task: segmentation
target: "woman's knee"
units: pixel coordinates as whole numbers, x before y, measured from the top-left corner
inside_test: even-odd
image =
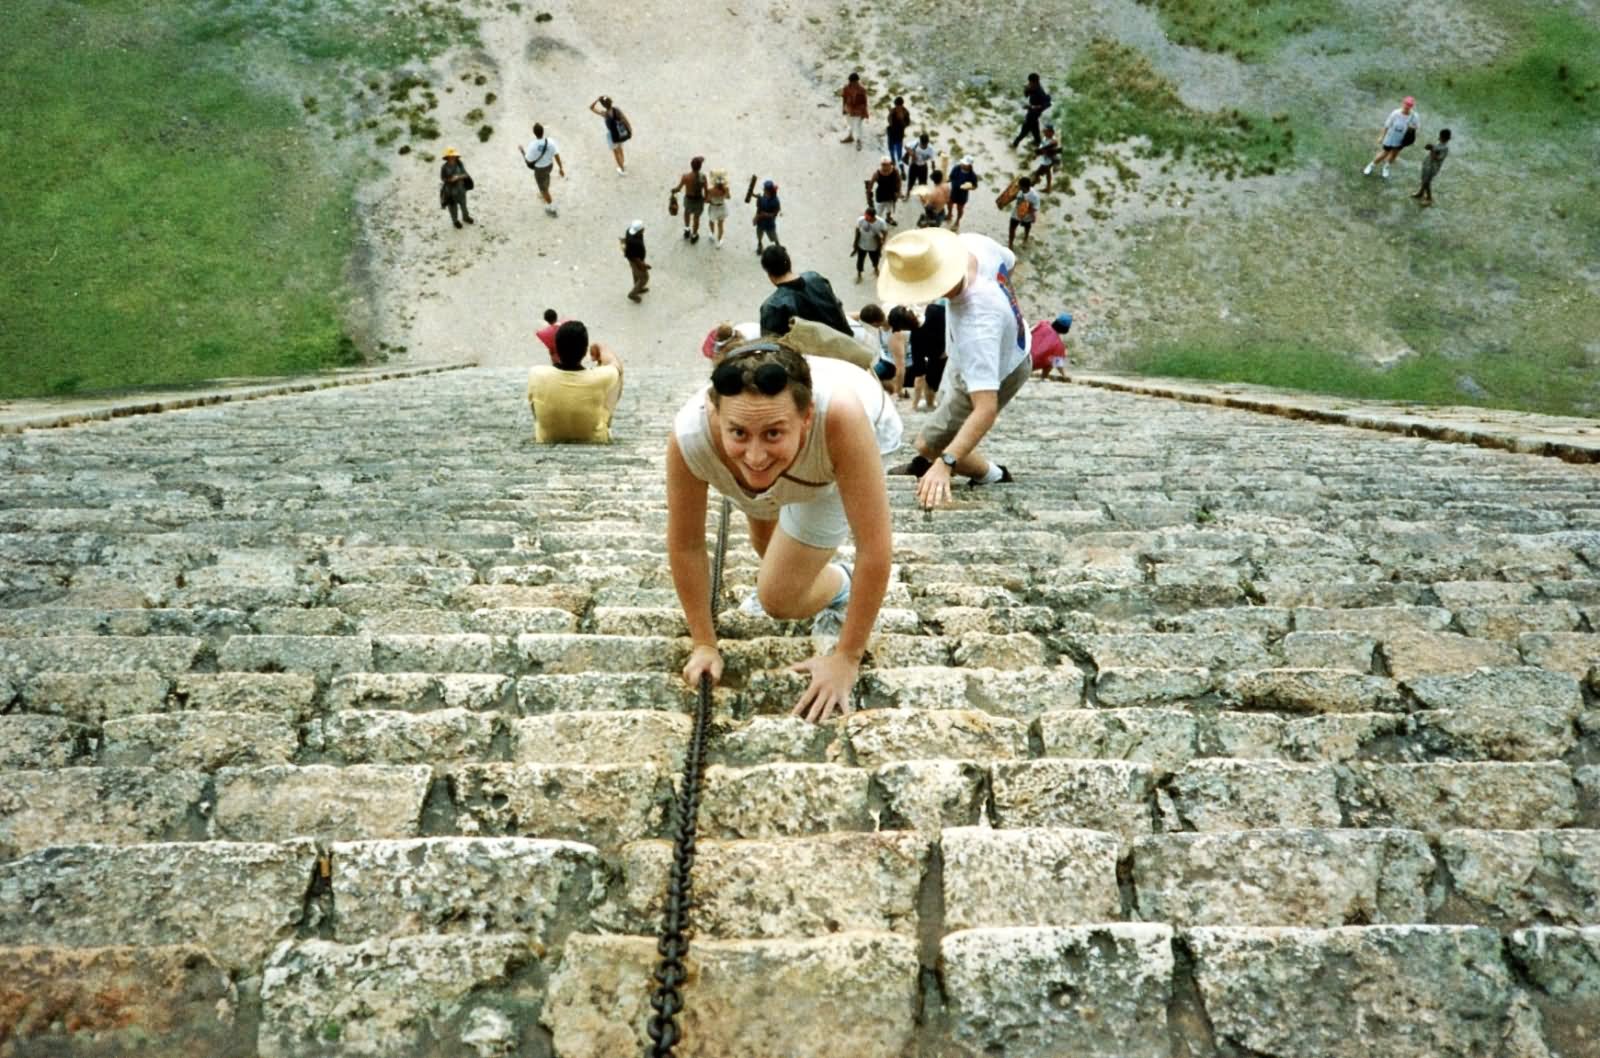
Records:
[[[782,585],[775,583],[758,584],[758,594],[763,610],[772,618],[778,620],[800,620],[814,616],[819,608],[810,608],[804,598],[804,591],[796,592],[791,585]]]

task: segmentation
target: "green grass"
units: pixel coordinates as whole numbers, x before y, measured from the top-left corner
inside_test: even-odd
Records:
[[[1600,27],[1563,13],[1532,14],[1513,6],[1508,10],[1514,19],[1515,42],[1510,56],[1489,65],[1440,75],[1437,84],[1427,86],[1438,101],[1430,104],[1437,113],[1468,116],[1480,134],[1513,145],[1532,145],[1563,138],[1589,140],[1600,114]]]
[[[0,385],[6,395],[53,395],[226,376],[300,372],[354,362],[359,356],[341,323],[342,271],[353,244],[349,184],[320,166],[316,146],[303,132],[297,102],[267,98],[246,89],[227,69],[197,64],[182,34],[160,16],[168,4],[121,0],[81,4],[57,0],[14,0],[0,54],[0,81],[15,87],[0,147],[25,176],[0,205],[10,258],[0,288],[0,361],[8,365]]]
[[[1554,414],[1589,415],[1600,397],[1600,380],[1562,349],[1523,349],[1501,354],[1486,353],[1458,359],[1434,355],[1411,356],[1387,368],[1368,367],[1345,354],[1301,346],[1287,341],[1213,334],[1163,346],[1130,359],[1129,367],[1149,375],[1253,384],[1360,399],[1439,405],[1477,405]],[[1469,377],[1484,392],[1475,396],[1461,386]]]
[[[1167,37],[1175,43],[1217,53],[1232,54],[1242,62],[1259,62],[1268,57],[1287,39],[1321,28],[1337,25],[1344,16],[1341,8],[1328,0],[1140,0],[1144,5],[1155,7]]]

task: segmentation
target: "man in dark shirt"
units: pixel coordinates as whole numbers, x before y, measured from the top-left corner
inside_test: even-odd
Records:
[[[795,317],[818,322],[849,336],[853,333],[843,307],[827,279],[814,272],[794,273],[787,249],[774,244],[763,251],[761,264],[775,290],[762,304],[759,318],[762,335],[786,335]]]
[[[623,254],[629,265],[633,280],[633,286],[628,295],[629,299],[637,303],[642,300],[642,296],[648,289],[650,266],[646,261],[647,253],[644,240],[644,224],[642,220],[634,220],[621,241]]]
[[[1029,73],[1025,90],[1026,108],[1021,129],[1012,142],[1012,147],[1016,148],[1024,136],[1031,135],[1034,146],[1038,147],[1042,139],[1040,125],[1041,118],[1052,102],[1050,95],[1044,90],[1038,73]]]

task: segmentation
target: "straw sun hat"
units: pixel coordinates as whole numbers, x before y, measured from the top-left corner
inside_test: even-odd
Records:
[[[876,284],[880,301],[893,304],[926,303],[945,295],[966,277],[969,254],[957,233],[943,228],[924,228],[896,234],[884,244],[883,253],[885,267]]]

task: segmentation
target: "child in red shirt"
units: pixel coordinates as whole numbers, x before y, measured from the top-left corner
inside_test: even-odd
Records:
[[[1033,327],[1031,335],[1031,347],[1032,367],[1039,372],[1040,379],[1048,378],[1053,369],[1064,382],[1066,378],[1064,367],[1067,361],[1067,354],[1063,339],[1071,327],[1073,318],[1070,313],[1061,313],[1053,319],[1040,321]]]

